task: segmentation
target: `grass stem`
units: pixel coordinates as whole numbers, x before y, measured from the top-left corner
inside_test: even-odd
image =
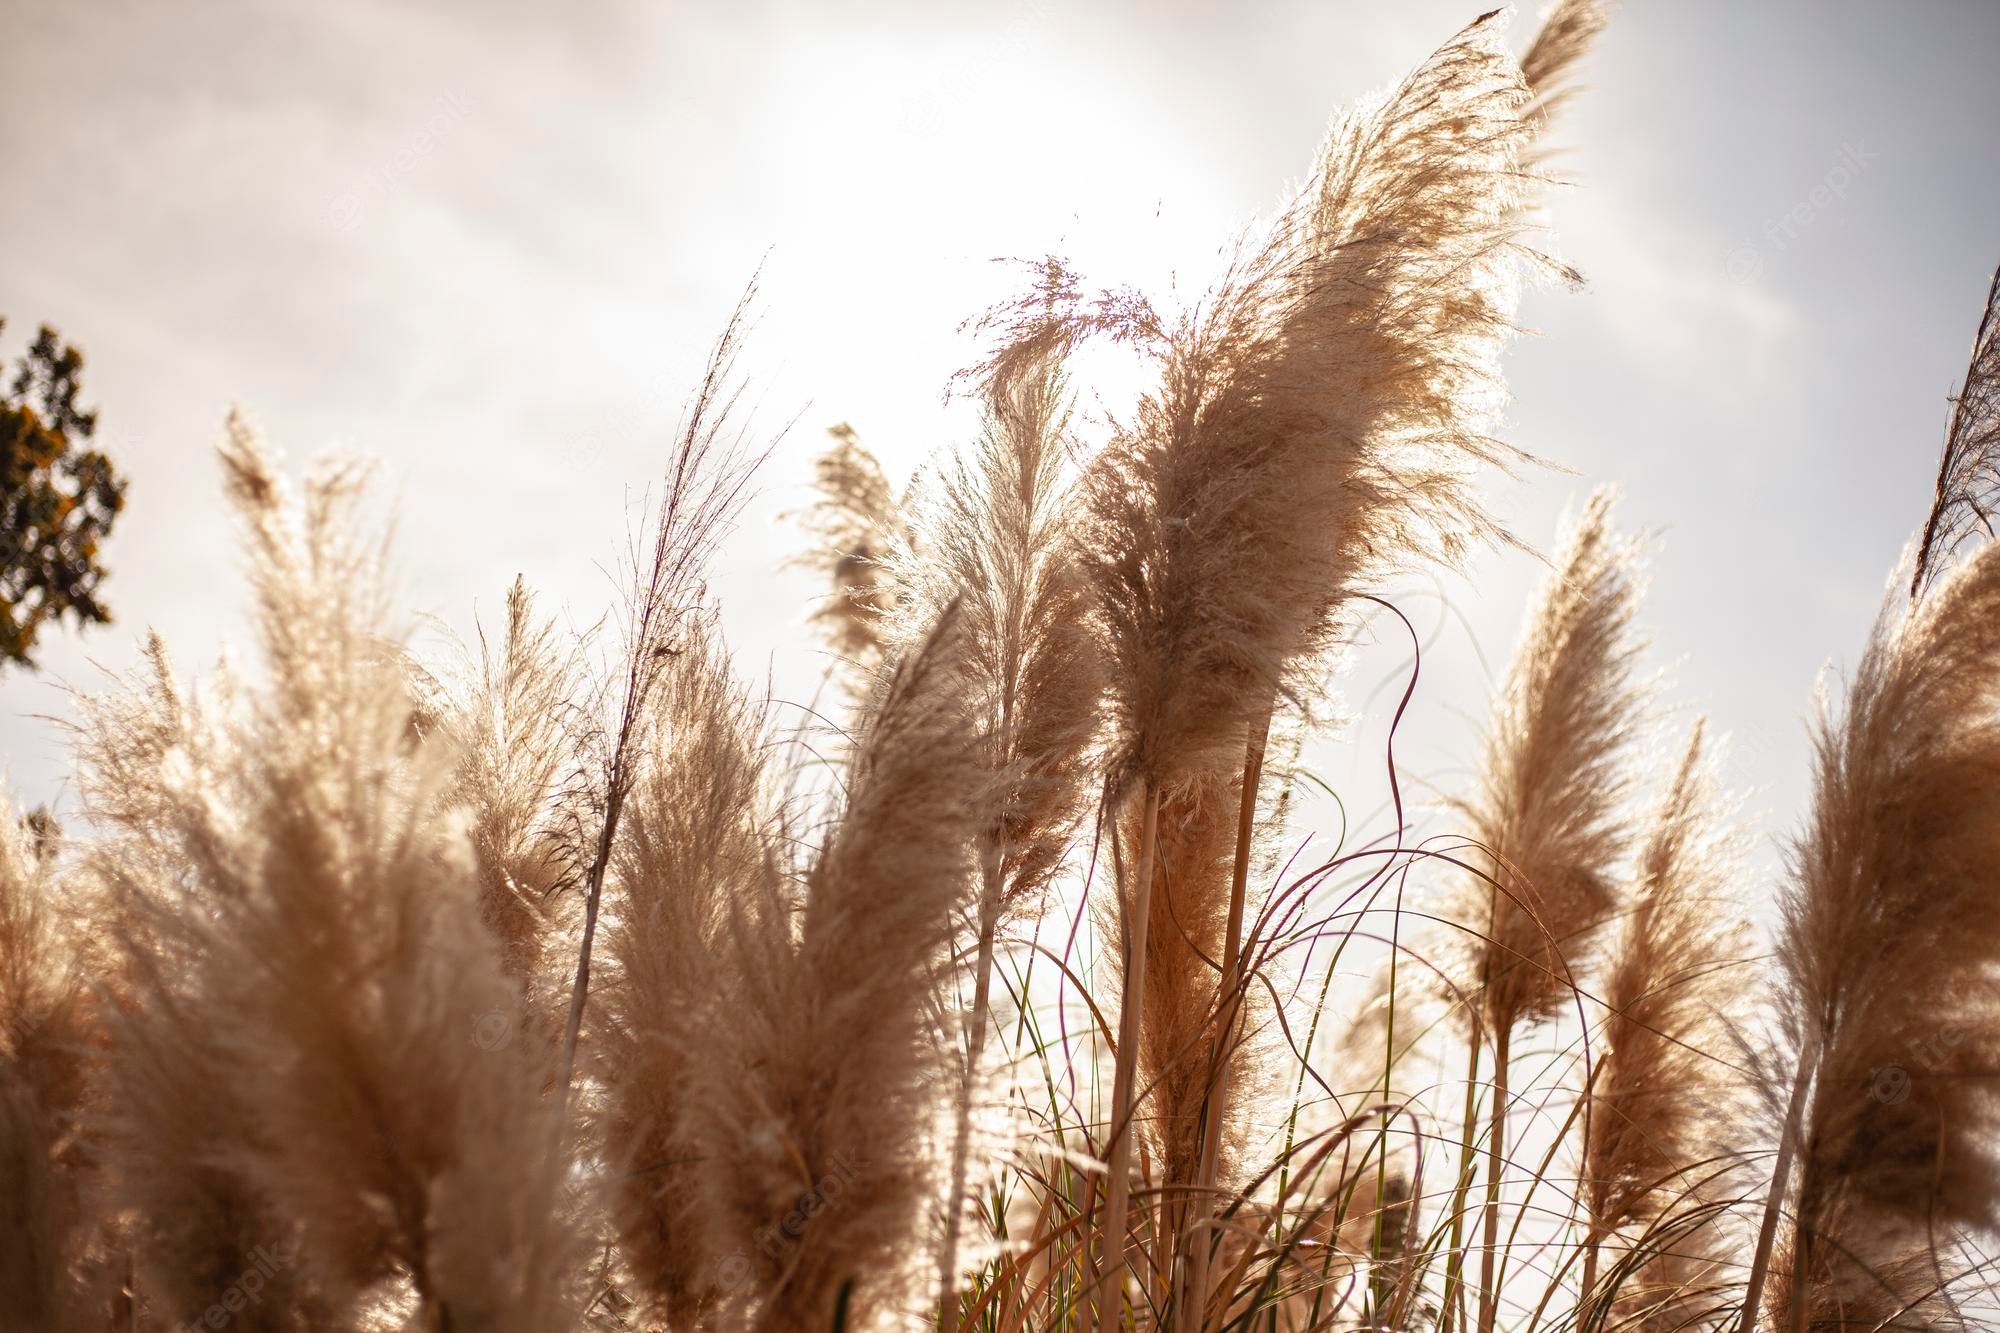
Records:
[[[1124,982],[1109,1124],[1110,1140],[1107,1155],[1106,1205],[1101,1228],[1102,1271],[1099,1276],[1097,1328],[1105,1333],[1121,1328],[1130,1179],[1136,1131],[1133,1100],[1137,1075],[1147,953],[1147,937],[1159,803],[1157,791],[1149,780],[1141,789],[1142,822],[1130,897],[1124,913]]]

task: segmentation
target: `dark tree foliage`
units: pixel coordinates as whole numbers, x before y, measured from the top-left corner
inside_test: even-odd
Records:
[[[62,342],[54,330],[44,325],[17,365],[0,403],[0,662],[33,666],[32,651],[43,624],[69,615],[77,624],[109,623],[111,616],[96,594],[104,572],[98,552],[123,505],[126,483],[102,452],[82,446],[95,432],[98,413],[78,406],[83,357],[77,349]]]

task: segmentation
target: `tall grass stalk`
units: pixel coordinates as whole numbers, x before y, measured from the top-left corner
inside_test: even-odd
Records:
[[[1124,964],[1124,1001],[1121,1006],[1113,1085],[1107,1111],[1105,1200],[1098,1232],[1102,1238],[1096,1299],[1095,1328],[1110,1333],[1123,1327],[1131,1174],[1137,1136],[1135,1086],[1137,1081],[1143,1007],[1137,1000],[1144,987],[1154,863],[1159,819],[1159,795],[1148,783],[1135,794],[1139,823],[1130,898],[1121,905],[1119,945]]]
[[[1270,727],[1269,711],[1252,721],[1240,778],[1241,792],[1231,874],[1230,897],[1218,998],[1220,1013],[1208,1062],[1207,1085],[1209,1089],[1203,1114],[1201,1160],[1188,1203],[1189,1215],[1184,1232],[1184,1255],[1175,1272],[1185,1273],[1184,1291],[1175,1303],[1179,1319],[1198,1321],[1209,1300],[1209,1220],[1213,1212],[1234,1043],[1242,990],[1244,917],[1259,790]]]
[[[596,771],[583,775],[597,821],[594,830],[578,824],[573,855],[579,868],[585,910],[562,1042],[559,1084],[566,1092],[572,1084],[590,982],[593,950],[605,878],[615,851],[623,809],[643,760],[638,743],[664,668],[675,653],[674,635],[699,608],[707,562],[746,498],[757,460],[727,436],[740,389],[731,380],[757,290],[754,279],[745,291],[716,344],[689,407],[667,469],[658,510],[651,520],[650,555],[632,560],[634,582],[628,598],[622,686]]]

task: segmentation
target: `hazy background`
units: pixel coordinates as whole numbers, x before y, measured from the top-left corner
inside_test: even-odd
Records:
[[[377,457],[399,516],[399,582],[410,612],[466,633],[519,571],[579,628],[615,602],[610,574],[706,349],[748,276],[764,262],[763,314],[745,362],[766,429],[794,421],[716,579],[743,666],[792,700],[808,697],[825,663],[801,622],[817,586],[776,566],[801,540],[777,515],[800,504],[826,425],[851,420],[898,478],[968,429],[939,391],[969,350],[954,328],[1012,280],[991,258],[1065,252],[1092,280],[1190,288],[1225,238],[1302,171],[1333,108],[1392,81],[1479,12],[1477,3],[1197,5],[767,5],[105,4],[1,0],[0,312],[9,356],[46,320],[86,351],[85,400],[102,408],[101,443],[131,476],[129,506],[108,549],[113,628],[47,635],[43,675],[0,675],[0,746],[19,800],[67,803],[59,685],[129,665],[148,624],[194,669],[242,634],[243,592],[211,454],[229,403],[242,403],[295,464],[334,448]],[[1734,740],[1730,776],[1763,815],[1765,871],[1806,795],[1805,717],[1820,666],[1853,661],[1900,548],[1925,511],[1943,422],[1999,247],[2000,5],[1629,1],[1604,38],[1566,122],[1555,248],[1591,280],[1585,293],[1536,292],[1512,364],[1511,438],[1569,467],[1496,492],[1495,508],[1540,546],[1563,506],[1601,480],[1625,485],[1624,519],[1662,532],[1646,614],[1676,707],[1705,709]],[[1493,554],[1461,581],[1400,589],[1398,600],[1434,641],[1399,753],[1407,778],[1459,783],[1536,567],[1527,556]],[[1309,758],[1364,814],[1379,797],[1383,725],[1407,646],[1386,633],[1345,683],[1358,728]]]

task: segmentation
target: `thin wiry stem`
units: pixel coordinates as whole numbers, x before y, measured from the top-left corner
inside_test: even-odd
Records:
[[[1450,1233],[1443,1302],[1442,1329],[1447,1333],[1454,1327],[1467,1323],[1464,1277],[1464,1225],[1467,1196],[1475,1180],[1476,1101],[1479,1067],[1484,1044],[1475,1011],[1467,1044],[1467,1066],[1463,1112],[1459,1122],[1463,1136],[1459,1169],[1450,1207]]]
[[[593,949],[604,882],[616,843],[621,815],[643,757],[636,744],[666,663],[679,650],[673,637],[705,596],[704,571],[719,541],[747,498],[750,479],[762,456],[748,456],[723,438],[741,391],[732,378],[758,288],[753,277],[713,349],[676,444],[653,527],[651,557],[638,576],[628,608],[623,685],[613,737],[603,761],[598,822],[583,870],[584,920],[562,1044],[558,1085],[566,1098],[573,1082],[577,1048],[589,989]]]

